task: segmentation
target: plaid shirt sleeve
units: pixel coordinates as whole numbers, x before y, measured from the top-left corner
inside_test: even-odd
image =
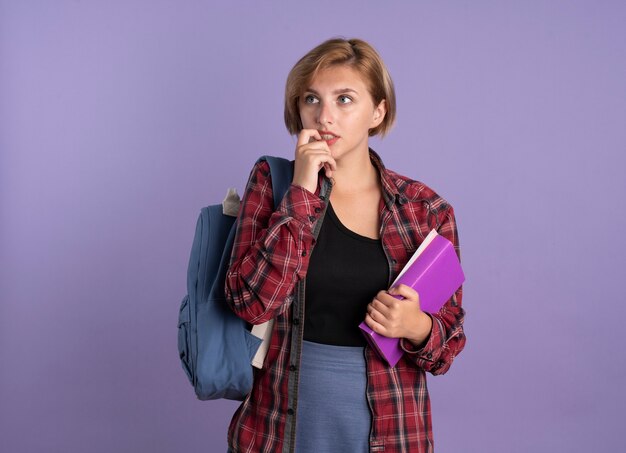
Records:
[[[401,347],[408,354],[404,355],[419,367],[435,375],[444,374],[450,367],[454,359],[463,349],[466,341],[463,329],[463,324],[465,313],[461,305],[463,292],[461,286],[455,293],[437,313],[430,315],[433,321],[430,335],[425,345],[419,349],[412,343],[405,339],[401,339]],[[438,233],[442,236],[451,241],[460,257],[460,252],[458,236],[453,209],[449,204],[447,208],[441,215],[437,222],[439,224]]]
[[[267,162],[260,162],[253,169],[247,184],[239,214],[229,269],[226,280],[226,298],[231,308],[239,317],[252,324],[260,324],[284,312],[292,301],[291,294],[297,282],[305,276],[313,240],[313,227],[322,209],[324,201],[314,194],[299,186],[291,185],[277,209],[273,211],[271,176]]]

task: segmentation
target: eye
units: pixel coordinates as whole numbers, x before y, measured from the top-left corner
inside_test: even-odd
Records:
[[[348,104],[353,102],[352,98],[346,95],[342,95],[338,97],[338,102],[341,104]]]
[[[305,96],[304,101],[305,104],[314,104],[319,102],[319,100],[313,95],[310,94]]]

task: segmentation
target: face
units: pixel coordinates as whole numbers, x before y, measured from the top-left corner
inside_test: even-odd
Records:
[[[386,110],[384,99],[379,105],[375,105],[369,91],[366,83],[357,71],[348,66],[335,66],[322,71],[311,81],[310,85],[299,98],[299,112],[304,129],[316,129],[329,146],[335,160],[350,154],[359,153],[367,153],[368,147],[369,130],[377,126],[383,121]]]

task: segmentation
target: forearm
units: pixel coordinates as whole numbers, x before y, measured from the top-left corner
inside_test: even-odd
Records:
[[[306,274],[313,240],[313,226],[321,210],[323,202],[315,195],[297,186],[291,186],[276,211],[272,212],[271,183],[265,175],[265,167],[256,170],[250,180],[242,204],[229,271],[226,280],[226,299],[235,313],[248,322],[255,324],[264,322],[283,312],[290,304],[290,296],[296,283]]]
[[[439,311],[430,315],[432,322],[431,329],[426,339],[421,343],[413,341],[402,340],[401,345],[410,359],[414,361],[416,365],[433,374],[443,374],[449,369],[454,359],[464,348],[466,340],[463,327],[465,312],[462,305],[463,290],[461,286]],[[440,213],[438,233],[450,241],[454,246],[460,258],[459,242],[453,208],[449,207],[447,211]]]
[[[405,352],[405,356],[419,367],[435,375],[442,374],[448,371],[454,359],[463,349],[466,341],[463,326],[465,313],[460,304],[462,297],[462,287],[455,294],[442,308],[438,313],[432,314],[432,328],[426,341],[418,345],[407,339],[401,339],[401,346]]]

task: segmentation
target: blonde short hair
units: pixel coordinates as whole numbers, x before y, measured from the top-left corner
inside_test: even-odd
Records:
[[[322,43],[307,53],[294,65],[287,78],[285,93],[284,117],[286,126],[290,134],[298,134],[303,127],[299,111],[299,98],[308,87],[311,81],[320,71],[333,66],[346,65],[356,70],[368,85],[374,104],[378,105],[382,100],[386,100],[386,114],[381,124],[369,131],[370,137],[379,134],[383,136],[389,131],[395,121],[396,107],[394,85],[386,66],[377,52],[371,45],[361,39],[351,39],[333,38]]]

